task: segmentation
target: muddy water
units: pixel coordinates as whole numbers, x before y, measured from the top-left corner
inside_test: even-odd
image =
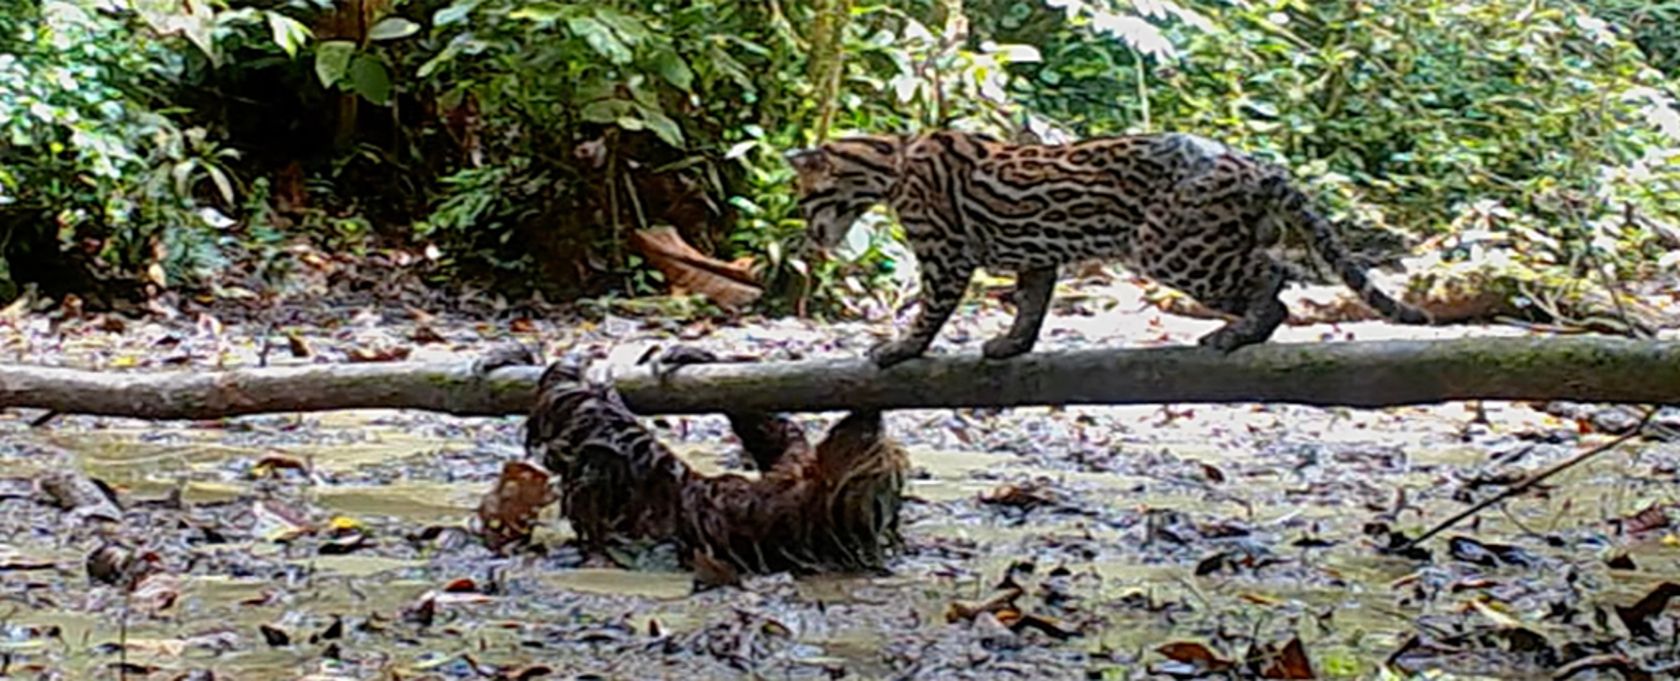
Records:
[[[911,670],[986,669],[1013,661],[1046,678],[1133,677],[1164,641],[1207,640],[1225,628],[1303,638],[1322,677],[1369,677],[1424,618],[1463,611],[1470,595],[1411,600],[1407,590],[1440,568],[1375,553],[1361,529],[1405,499],[1393,525],[1413,532],[1463,507],[1451,495],[1512,443],[1498,435],[1559,426],[1524,408],[1499,406],[1488,424],[1470,425],[1462,407],[1380,413],[1223,407],[1168,418],[1156,409],[1084,410],[1113,435],[1104,444],[1025,447],[1007,434],[1047,415],[1038,409],[981,424],[990,437],[961,448],[937,437],[914,447],[907,549],[889,575],[757,580],[742,589],[694,593],[687,573],[580,567],[560,548],[570,533],[553,519],[540,536],[550,553],[499,560],[469,542],[415,536],[459,536],[502,460],[516,455],[518,418],[467,422],[375,412],[255,421],[234,429],[69,420],[52,429],[10,429],[2,476],[17,479],[71,466],[111,485],[131,508],[123,526],[82,525],[32,501],[3,500],[4,552],[58,567],[5,572],[4,648],[18,669],[56,670],[71,678],[111,677],[119,639],[128,641],[127,661],[164,679],[188,669],[213,669],[220,678],[275,678],[314,673],[351,678],[460,678],[537,663],[614,678],[731,677],[753,672],[817,677],[840,668],[859,678],[880,678]],[[1639,458],[1614,453],[1559,477],[1547,495],[1488,511],[1470,533],[1480,541],[1519,543],[1546,570],[1575,570],[1595,585],[1582,599],[1625,605],[1662,580],[1680,580],[1680,541],[1550,546],[1540,535],[1588,539],[1611,519],[1673,497],[1672,487],[1651,482],[1649,471],[1677,457],[1671,448],[1651,447]],[[947,624],[943,614],[954,599],[985,599],[1005,573],[1024,560],[1035,567],[1017,578],[1031,590],[1056,565],[1072,572],[1063,594],[1079,607],[1059,614],[1086,634],[1063,642],[1027,636],[1023,649],[987,648],[966,623]],[[149,545],[180,580],[176,602],[160,613],[129,612],[115,590],[89,584],[82,562],[107,534]],[[361,525],[371,541],[347,555],[324,555],[319,537],[274,542],[252,509],[262,500],[275,500],[322,527],[338,517]],[[715,419],[672,419],[663,434],[704,471],[728,470],[737,455],[718,444]],[[461,577],[475,580],[487,598],[438,603],[429,625],[404,619],[425,594]],[[1056,501],[1030,511],[980,502],[1004,485],[1035,485]],[[1222,551],[1273,559],[1269,566],[1197,573],[1198,564]],[[924,433],[947,415],[905,412],[888,421],[894,432]],[[254,466],[273,456],[304,463],[305,470],[258,478]],[[1485,580],[1521,582],[1536,567],[1483,570]],[[1611,571],[1601,554],[1629,550],[1639,568]],[[1532,602],[1523,600],[1508,614],[1544,632]],[[1181,514],[1177,534],[1152,530],[1164,510]],[[264,641],[264,625],[286,632],[284,645]],[[1208,537],[1212,525],[1240,529],[1234,537]],[[1519,467],[1558,457],[1534,452]],[[337,636],[323,638],[337,617],[345,623]],[[184,510],[162,502],[178,489]],[[1308,537],[1328,546],[1299,546]]]

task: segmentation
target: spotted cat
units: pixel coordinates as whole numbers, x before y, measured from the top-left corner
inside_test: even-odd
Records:
[[[1398,302],[1375,287],[1282,167],[1264,163],[1216,141],[1181,133],[1104,137],[1063,145],[1011,144],[983,135],[948,130],[915,135],[852,136],[787,155],[796,172],[801,211],[815,242],[826,248],[838,244],[855,220],[874,205],[885,203],[895,211],[920,265],[922,308],[908,331],[869,350],[870,357],[882,368],[921,356],[957,306],[976,268],[1016,272],[1016,314],[1009,331],[984,343],[982,356],[999,360],[1025,353],[1035,345],[1060,267],[1088,260],[1115,260],[1236,319],[1200,338],[1199,344],[1227,352],[1267,340],[1288,315],[1278,296],[1285,281],[1285,266],[1270,253],[1284,227],[1304,229],[1314,249],[1366,303],[1388,319],[1405,324],[1431,324],[1427,313]]]

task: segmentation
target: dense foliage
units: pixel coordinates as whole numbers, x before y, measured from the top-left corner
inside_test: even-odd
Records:
[[[0,295],[28,280],[81,289],[110,277],[157,286],[199,286],[223,258],[275,253],[287,240],[308,239],[354,250],[380,244],[436,248],[439,279],[497,281],[503,289],[564,295],[655,292],[664,288],[627,237],[634,230],[669,224],[698,249],[726,260],[751,256],[767,287],[766,308],[835,310],[881,289],[902,253],[885,230],[858,229],[839,259],[812,263],[803,246],[782,151],[848,130],[909,130],[949,125],[1044,137],[1177,129],[1215,136],[1292,166],[1341,217],[1355,217],[1394,237],[1364,244],[1392,255],[1424,238],[1437,260],[1497,268],[1516,279],[1571,281],[1592,270],[1639,277],[1677,265],[1665,242],[1680,211],[1680,117],[1673,108],[1678,3],[1569,0],[1258,2],[1079,0],[855,0],[562,2],[558,0],[30,0],[0,21]],[[65,265],[92,278],[49,277]]]

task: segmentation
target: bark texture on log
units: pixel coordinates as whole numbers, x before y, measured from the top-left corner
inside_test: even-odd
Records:
[[[807,411],[1094,404],[1225,403],[1262,402],[1375,407],[1474,399],[1680,404],[1680,342],[1577,336],[1254,345],[1227,355],[1203,348],[1095,349],[1030,354],[1002,361],[983,360],[977,353],[932,356],[882,370],[862,358],[682,366],[660,379],[647,367],[631,368],[615,378],[615,386],[627,405],[638,413],[713,413],[734,410]],[[526,414],[533,404],[540,367],[514,366],[481,373],[466,362],[355,364],[203,372],[122,373],[25,366],[0,366],[0,407],[35,407],[59,412],[162,419],[206,419],[250,414],[364,408],[409,408],[463,415]]]
[[[541,367],[510,367],[482,374],[475,370],[475,361],[338,364],[208,371],[167,371],[149,372],[95,371],[23,365],[0,365],[0,408],[33,407],[64,413],[133,417],[147,419],[210,419],[253,414],[321,411],[366,408],[419,409],[461,415],[501,415],[527,412],[534,402],[534,390]]]

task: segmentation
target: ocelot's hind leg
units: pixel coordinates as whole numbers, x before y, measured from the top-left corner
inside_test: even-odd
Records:
[[[1008,331],[987,341],[982,347],[982,355],[988,359],[1004,359],[1029,352],[1035,344],[1048,310],[1057,276],[1057,267],[1047,267],[1018,270],[1014,297],[1017,310],[1012,325]]]
[[[1200,338],[1197,344],[1225,352],[1230,352],[1242,347],[1267,341],[1287,317],[1289,312],[1278,297],[1285,282],[1284,269],[1267,258],[1263,263],[1262,272],[1242,289],[1236,290],[1225,298],[1211,297],[1200,302],[1224,313],[1238,315],[1236,319]]]

